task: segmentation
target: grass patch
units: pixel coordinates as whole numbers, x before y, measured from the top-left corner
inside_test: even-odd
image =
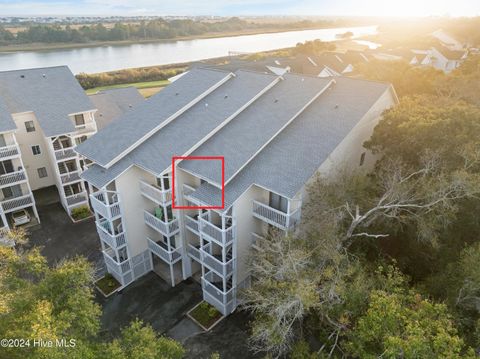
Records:
[[[140,82],[114,85],[102,86],[86,90],[87,95],[94,94],[98,92],[99,91],[112,89],[116,89],[130,87],[134,87],[140,90],[142,89],[157,88],[161,88],[166,86],[170,83],[169,82],[168,80],[160,80],[158,81]]]
[[[121,284],[109,273],[107,273],[104,277],[97,281],[95,284],[105,296],[108,296],[121,286]]]
[[[72,218],[76,221],[84,219],[90,217],[92,214],[88,206],[85,205],[83,206],[76,207],[72,209],[71,214]]]
[[[149,88],[139,89],[140,94],[145,98],[148,98],[154,95],[159,92],[159,91],[163,89],[163,87],[152,87],[154,88]]]
[[[204,301],[197,306],[188,313],[193,318],[205,328],[208,330],[221,318],[222,318],[222,314],[215,307]]]

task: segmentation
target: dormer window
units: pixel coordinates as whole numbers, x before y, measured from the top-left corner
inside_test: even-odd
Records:
[[[85,126],[85,119],[83,114],[79,114],[74,116],[75,120],[75,126],[78,128],[84,128]]]

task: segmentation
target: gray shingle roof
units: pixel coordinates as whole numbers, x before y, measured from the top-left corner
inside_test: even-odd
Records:
[[[163,128],[115,164],[107,169],[103,169],[97,165],[92,166],[82,174],[83,178],[101,187],[107,184],[126,168],[133,164],[141,167],[156,174],[160,174],[170,166],[173,156],[183,155],[202,140],[227,119],[237,112],[278,79],[276,76],[245,71],[238,71],[235,76]],[[161,96],[166,90],[177,83],[180,85],[188,74],[176,81],[156,96]],[[90,144],[98,134],[83,143],[88,148]],[[122,119],[112,123],[103,132],[107,131],[114,125],[123,121]],[[139,111],[138,107],[131,114]],[[106,146],[102,143],[102,148],[111,146]],[[99,146],[95,141],[94,146]],[[212,71],[210,70],[197,70],[201,71]]]
[[[155,131],[158,127],[168,123],[170,117],[180,111],[185,110],[187,105],[204,94],[208,90],[214,86],[231,77],[231,73],[216,70],[204,69],[194,69],[143,103],[138,105],[135,111],[129,112],[111,124],[87,141],[76,147],[76,151],[99,164],[106,167],[112,162],[137,144],[145,136]]]
[[[304,112],[283,131],[242,170],[225,188],[225,209],[231,206],[239,196],[254,184],[272,191],[291,199],[301,189],[333,151],[380,97],[391,86],[386,84],[347,78],[339,77],[335,86],[320,97]],[[208,205],[220,205],[220,189],[204,182],[191,196]]]
[[[135,106],[144,101],[144,98],[136,88],[132,87],[128,87],[124,88],[114,89],[101,91],[88,96],[97,110],[95,117],[98,130],[102,129],[111,122],[116,119]]]
[[[16,129],[16,126],[8,108],[4,102],[3,101],[1,97],[0,98],[0,132],[5,132],[12,131]]]
[[[34,112],[45,135],[54,136],[71,132],[75,130],[73,121],[67,116],[70,114],[93,110],[93,105],[67,66],[55,67],[31,69],[0,72],[0,97],[3,101],[10,114],[30,111]]]
[[[251,158],[257,152],[297,115],[310,102],[323,91],[327,88],[331,81],[330,79],[321,79],[299,75],[285,74],[283,80],[242,113],[234,120],[220,130],[218,134],[214,136],[192,153],[192,156],[225,156],[225,182],[228,183],[231,179]],[[214,161],[185,161],[178,166],[221,186],[221,174]]]

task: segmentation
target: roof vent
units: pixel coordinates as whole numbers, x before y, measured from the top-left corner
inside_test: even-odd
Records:
[[[275,98],[274,103],[278,103],[278,101],[280,100],[276,99]]]
[[[228,95],[226,95],[225,94],[224,99],[227,99],[228,97]]]
[[[21,78],[25,78],[25,75],[21,74],[23,75],[20,75]]]
[[[42,77],[45,78],[46,78],[46,74],[42,74]]]
[[[205,107],[208,107],[208,103],[205,103]]]
[[[130,104],[128,105],[130,109],[131,108],[134,107]]]
[[[339,105],[337,103],[335,106],[335,109],[338,109],[339,107]]]
[[[178,96],[180,94],[177,92],[176,91],[175,96]]]
[[[300,80],[303,82],[306,80],[303,78]]]

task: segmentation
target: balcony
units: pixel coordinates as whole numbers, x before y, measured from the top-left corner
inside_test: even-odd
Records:
[[[100,238],[112,248],[118,248],[126,244],[126,237],[124,232],[114,231],[114,234],[111,234],[111,231],[109,222],[105,220],[101,220],[98,222],[96,222],[97,231]]]
[[[262,250],[260,246],[259,247],[259,242],[260,242],[266,239],[262,236],[256,233],[252,232],[251,235],[252,248],[258,251],[260,251]]]
[[[291,230],[299,222],[300,218],[300,208],[289,214],[276,209],[257,201],[253,201],[253,216],[262,220],[267,223],[272,225],[282,230]]]
[[[198,218],[198,214],[193,217],[188,215],[185,215],[185,224],[188,229],[194,233],[198,235],[199,233],[199,227]]]
[[[74,152],[73,147],[68,147],[70,148],[66,148],[57,150],[54,151],[55,157],[57,161],[63,161],[68,159],[75,158],[77,155],[75,151]]]
[[[162,190],[156,186],[140,180],[140,190],[142,195],[155,202],[159,204],[165,204],[171,202],[172,198],[172,194],[171,189],[166,190]]]
[[[222,261],[222,255],[217,255],[211,254],[211,244],[209,243],[200,248],[200,252],[202,261],[202,263],[206,266],[211,270],[215,271],[218,275],[224,277],[229,276],[233,272],[234,264],[234,260],[231,256],[231,254],[227,254],[226,259],[228,260],[225,262]]]
[[[120,276],[121,276],[132,269],[131,268],[130,263],[128,259],[126,259],[119,263],[116,259],[115,254],[110,250],[105,250],[103,251],[102,251],[105,262],[108,268]]]
[[[79,171],[78,170],[76,171],[69,172],[62,174],[60,174],[60,176],[62,184],[66,184],[74,182],[81,181],[82,180],[79,175]]]
[[[81,203],[87,202],[88,200],[87,192],[84,191],[79,193],[64,197],[66,198],[66,200],[67,206],[70,207],[77,205]]]
[[[202,262],[200,251],[200,245],[194,246],[194,245],[189,243],[187,246],[187,254],[193,259],[200,263]]]
[[[158,232],[165,236],[169,237],[174,235],[178,233],[179,231],[178,219],[174,219],[169,222],[165,222],[153,215],[149,212],[145,210],[144,213],[144,217],[145,223]]]
[[[9,145],[1,147],[0,148],[0,160],[4,160],[15,157],[20,156],[20,152],[17,144],[12,144],[14,145]]]
[[[121,212],[120,203],[118,196],[115,192],[107,191],[98,191],[90,195],[91,203],[94,210],[103,217],[111,220],[117,217],[121,216]]]
[[[190,196],[196,189],[196,188],[187,184],[183,184],[183,197],[193,203],[194,203],[198,202]]]
[[[235,310],[236,306],[236,288],[229,288],[225,293],[221,288],[220,282],[213,282],[214,274],[208,271],[202,279],[202,287],[203,291],[204,299],[212,305],[216,307],[223,315],[227,315],[231,313]]]
[[[6,199],[1,202],[2,210],[6,213],[14,211],[23,208],[33,205],[34,201],[32,194],[30,193],[31,194],[24,195],[10,199]]]
[[[76,126],[76,131],[71,135],[74,137],[82,136],[92,134],[96,132],[98,132],[97,131],[93,123],[89,122],[91,123],[85,123],[85,124],[80,126]]]
[[[4,187],[13,185],[14,184],[22,182],[27,180],[26,177],[25,172],[23,169],[18,171],[0,175],[0,187]]]
[[[214,241],[220,245],[224,246],[231,242],[234,238],[234,232],[236,226],[232,225],[226,228],[221,228],[207,220],[208,213],[205,213],[199,216],[199,227],[201,235],[203,235]]]
[[[148,247],[151,251],[161,258],[164,261],[168,264],[173,264],[177,262],[177,261],[181,259],[181,253],[180,255],[181,248],[176,248],[172,247],[168,251],[168,245],[163,242],[157,242],[147,237]]]

